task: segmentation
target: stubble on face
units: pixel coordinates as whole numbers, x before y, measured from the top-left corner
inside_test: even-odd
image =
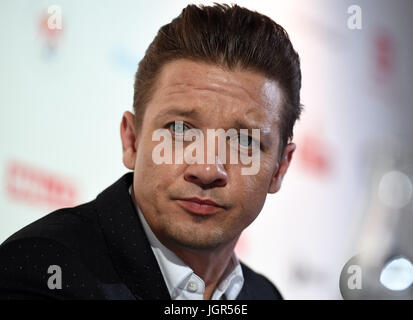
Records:
[[[202,111],[204,120],[210,120],[211,129],[223,127],[233,119],[244,115],[244,118],[251,117],[261,120],[262,127],[273,132],[278,132],[278,111],[274,111],[274,105],[278,106],[280,99],[279,87],[260,76],[247,71],[239,73],[233,73],[214,66],[187,61],[176,61],[166,65],[160,75],[158,87],[151,102],[147,106],[142,126],[135,167],[134,185],[135,197],[149,225],[161,242],[169,243],[193,250],[208,250],[236,241],[244,229],[256,218],[263,206],[271,176],[275,167],[277,152],[267,153],[262,159],[263,166],[256,176],[241,176],[241,165],[226,165],[226,171],[228,180],[226,186],[207,189],[186,180],[185,175],[188,165],[163,164],[157,165],[151,160],[151,153],[157,142],[152,141],[152,131],[159,128],[154,122],[154,116],[167,110],[167,102],[171,101],[171,105],[196,106]],[[184,210],[176,203],[176,199],[191,197],[210,198],[217,202],[225,203],[226,207],[213,215],[204,216],[196,215]],[[272,148],[277,151],[278,135],[276,134],[272,141]],[[196,124],[201,127],[202,121]]]

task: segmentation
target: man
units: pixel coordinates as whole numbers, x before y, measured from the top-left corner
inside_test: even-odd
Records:
[[[95,200],[77,207],[58,210],[29,225],[7,239],[0,248],[0,295],[4,298],[150,299],[281,299],[280,293],[272,283],[240,262],[234,254],[234,248],[241,233],[257,216],[263,207],[267,193],[277,193],[289,166],[295,147],[291,142],[293,127],[301,112],[299,93],[301,85],[299,58],[283,28],[267,17],[235,5],[194,6],[189,4],[180,16],[161,28],[139,65],[134,86],[134,113],[124,112],[120,127],[124,165],[131,170],[99,195]],[[213,161],[161,163],[153,159],[160,140],[154,139],[155,133],[167,131],[175,148],[183,136],[192,129],[201,133],[220,128],[227,130],[259,129],[258,140],[249,135],[238,140],[237,152],[247,154],[253,150],[253,159],[258,160],[259,170],[252,174],[243,174],[246,163],[226,161],[215,149],[207,148],[200,160],[212,155]],[[165,156],[172,150],[164,149],[161,156]],[[228,149],[234,146],[232,139],[230,144],[224,144]],[[177,148],[171,153],[175,157]],[[256,143],[255,150],[250,143]]]

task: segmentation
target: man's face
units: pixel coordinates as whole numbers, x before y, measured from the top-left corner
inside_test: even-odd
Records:
[[[133,156],[134,168],[134,196],[156,236],[163,242],[167,242],[187,248],[196,249],[214,248],[236,240],[244,229],[255,219],[263,207],[267,193],[278,191],[280,180],[287,169],[293,150],[289,156],[284,158],[286,163],[280,165],[278,152],[279,140],[279,116],[281,104],[281,90],[278,85],[261,74],[249,71],[228,71],[219,66],[186,60],[176,60],[165,65],[159,75],[152,98],[146,108],[140,131],[135,142],[136,151]],[[217,159],[216,163],[189,164],[155,164],[152,158],[153,149],[160,141],[152,141],[152,134],[158,129],[169,129],[173,138],[176,129],[173,125],[174,121],[183,121],[185,130],[199,128],[207,138],[207,129],[240,129],[237,124],[241,123],[248,124],[250,129],[260,129],[260,171],[254,175],[241,175],[241,168],[247,166],[241,163],[235,164],[223,163]],[[183,199],[194,198],[209,199],[221,206],[211,214],[198,214],[188,209]],[[209,151],[216,154],[217,150],[209,150],[205,141],[205,160]],[[183,115],[184,111],[195,111],[190,114]],[[171,110],[180,111],[171,114]]]

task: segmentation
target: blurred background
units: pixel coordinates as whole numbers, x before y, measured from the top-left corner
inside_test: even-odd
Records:
[[[386,1],[331,1],[305,0],[293,1],[234,1],[235,3],[268,15],[285,28],[301,58],[303,79],[301,92],[304,111],[295,131],[296,152],[280,192],[269,196],[259,217],[243,234],[237,247],[237,253],[243,261],[272,280],[279,288],[286,299],[342,299],[338,282],[344,266],[355,255],[363,251],[369,252],[368,261],[374,265],[381,265],[396,256],[408,262],[396,265],[385,278],[392,283],[403,280],[405,285],[391,288],[405,292],[412,282],[413,230],[412,203],[413,155],[412,148],[413,126],[412,59],[413,2],[408,0]],[[1,0],[0,8],[0,242],[22,227],[54,210],[93,200],[96,195],[128,171],[122,163],[119,129],[122,113],[132,109],[134,75],[140,60],[159,28],[174,19],[188,3],[212,4],[206,1],[184,1],[124,0],[120,1],[76,0]]]

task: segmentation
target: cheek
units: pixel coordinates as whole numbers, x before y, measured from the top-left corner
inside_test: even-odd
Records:
[[[241,205],[241,210],[249,215],[257,215],[261,209],[265,200],[266,194],[266,188],[263,187],[262,183],[263,183],[259,176],[255,175],[256,176],[241,176],[241,181],[237,182],[238,190],[236,190],[237,198],[238,203]]]
[[[247,176],[239,175],[239,180],[236,184],[239,189],[237,193],[238,195],[238,199],[243,206],[243,209],[248,210],[255,211],[259,212],[262,208],[264,204],[272,176],[273,176],[275,167],[273,161],[268,159],[262,159],[260,166],[260,171],[257,173],[259,174]]]
[[[244,182],[243,184],[244,188],[243,192],[245,197],[245,201],[253,203],[261,202],[264,198],[265,200],[266,191],[263,185],[263,181],[256,174],[255,176],[251,176],[244,178]]]
[[[163,181],[158,177],[161,177],[161,172],[159,172],[156,164],[152,160],[151,149],[151,145],[147,143],[143,143],[141,141],[137,149],[136,160],[134,170],[134,181],[135,195],[143,210],[152,210],[156,206],[157,200],[159,197],[159,191],[161,187],[160,181]]]
[[[178,173],[178,169],[176,165],[168,164],[156,164],[152,158],[152,153],[153,149],[156,145],[151,142],[139,146],[137,154],[135,166],[135,175],[139,182],[144,184],[143,192],[151,197],[158,196],[159,193],[167,188],[172,183],[176,180],[176,176]]]

